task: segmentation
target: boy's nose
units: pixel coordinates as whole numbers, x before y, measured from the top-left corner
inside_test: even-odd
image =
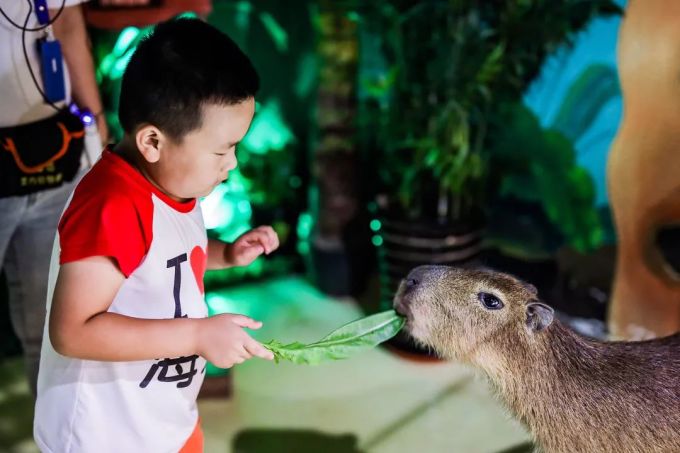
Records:
[[[234,170],[236,167],[236,165],[228,165],[230,166],[223,167],[220,171],[221,178],[222,180],[227,179],[228,175],[229,177],[229,172]]]

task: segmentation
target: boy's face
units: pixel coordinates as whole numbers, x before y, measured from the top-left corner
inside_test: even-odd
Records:
[[[175,199],[182,200],[207,196],[215,187],[228,178],[229,172],[237,167],[236,146],[246,134],[253,118],[255,105],[254,98],[249,98],[237,104],[226,105],[207,104],[203,106],[203,119],[201,127],[188,133],[180,143],[165,140],[161,157],[149,172],[161,189]]]

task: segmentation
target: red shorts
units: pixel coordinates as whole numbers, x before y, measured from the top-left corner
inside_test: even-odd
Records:
[[[192,433],[184,445],[178,453],[203,453],[204,449],[204,439],[203,434],[200,423],[200,418],[199,418]]]

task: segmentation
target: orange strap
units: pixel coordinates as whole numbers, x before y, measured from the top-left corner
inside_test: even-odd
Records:
[[[84,135],[84,131],[74,132],[69,132],[62,123],[58,122],[57,125],[61,129],[63,137],[61,149],[54,155],[46,161],[37,165],[29,167],[22,161],[13,140],[11,138],[7,138],[3,146],[5,150],[11,153],[18,168],[25,174],[32,174],[39,173],[59,159],[67,152],[70,142],[74,138],[79,138]]]
[[[184,445],[178,453],[204,453],[204,438],[199,418],[192,433]]]

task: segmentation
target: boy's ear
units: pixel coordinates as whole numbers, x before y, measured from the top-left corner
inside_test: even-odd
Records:
[[[146,161],[153,163],[157,162],[160,158],[160,152],[165,138],[162,132],[156,127],[152,125],[145,125],[137,130],[135,137],[136,144],[138,149]]]

